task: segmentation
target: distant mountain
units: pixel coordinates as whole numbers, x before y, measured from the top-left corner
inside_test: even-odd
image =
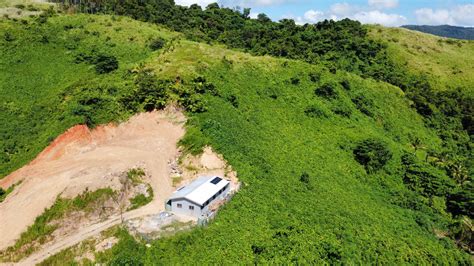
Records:
[[[474,40],[474,27],[462,27],[446,25],[435,26],[419,25],[405,25],[401,27],[413,30],[431,34],[443,37],[447,37],[452,38],[470,40]]]

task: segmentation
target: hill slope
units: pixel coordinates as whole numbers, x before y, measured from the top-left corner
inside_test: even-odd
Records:
[[[469,263],[469,257],[448,237],[453,220],[448,212],[446,195],[461,186],[448,177],[446,170],[435,163],[444,141],[427,125],[400,88],[336,68],[331,58],[347,63],[337,50],[328,48],[327,61],[310,63],[266,56],[253,56],[218,46],[184,40],[181,34],[119,16],[89,15],[58,15],[17,21],[1,20],[2,50],[0,82],[3,161],[0,174],[4,175],[30,160],[53,138],[69,126],[80,123],[93,125],[124,119],[133,113],[162,107],[168,103],[178,103],[186,109],[189,119],[187,134],[181,143],[189,152],[197,153],[206,145],[210,145],[222,154],[236,170],[244,184],[243,188],[208,227],[153,242],[147,252],[143,243],[128,239],[115,246],[105,261],[115,264],[126,263],[199,264],[224,263],[343,263],[354,264],[363,262],[429,264]],[[411,54],[389,44],[388,55],[408,59]],[[432,76],[431,82],[448,83],[449,75]],[[463,86],[472,84],[469,75],[464,75],[456,81]],[[462,73],[471,71],[471,64],[459,65]],[[464,43],[467,60],[471,60],[468,43]],[[328,35],[339,28],[329,25]],[[427,57],[426,62],[436,61],[435,55]],[[452,64],[447,57],[439,57]],[[358,63],[358,56],[351,56]]]
[[[474,49],[474,41],[453,40],[430,35],[401,28],[386,28],[372,26],[369,34],[375,39],[384,42],[388,45],[388,51],[395,61],[407,66],[411,72],[427,76],[433,88],[440,90],[453,89],[458,87],[471,90],[474,83]]]
[[[468,27],[461,27],[446,25],[433,26],[423,25],[405,25],[401,27],[413,30],[418,31],[435,35],[442,37],[446,37],[450,38],[470,40],[474,40],[474,28]]]
[[[150,56],[153,52],[147,47],[151,39],[161,36],[168,37],[173,35],[152,25],[145,25],[127,18],[113,20],[109,17],[59,16],[43,22],[38,19],[22,20],[26,23],[0,19],[0,29],[2,58],[0,62],[0,122],[2,126],[0,130],[2,149],[0,153],[0,178],[31,160],[58,135],[75,124],[86,123],[91,126],[101,123],[120,120],[130,116],[129,112],[111,100],[126,93],[134,80],[122,78],[134,65]],[[108,63],[113,57],[118,61],[118,70],[108,73],[99,73],[93,60],[100,56]]]

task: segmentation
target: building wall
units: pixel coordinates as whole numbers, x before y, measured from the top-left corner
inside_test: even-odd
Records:
[[[181,214],[189,216],[198,217],[200,216],[202,212],[201,207],[195,204],[184,199],[179,199],[181,200],[173,200],[171,204],[171,211],[177,213],[177,214]],[[190,205],[194,207],[194,210],[189,209]],[[181,208],[178,208],[178,204],[181,204]]]
[[[166,205],[166,209],[175,213],[189,216],[198,217],[202,215],[200,214],[206,214],[208,210],[210,205],[215,201],[224,199],[229,193],[230,191],[230,186],[229,184],[219,196],[218,196],[202,209],[199,205],[193,203],[185,199],[176,199],[171,201],[171,207],[167,206]],[[189,206],[194,206],[194,210],[189,209]],[[181,208],[178,208],[178,204],[181,204]]]

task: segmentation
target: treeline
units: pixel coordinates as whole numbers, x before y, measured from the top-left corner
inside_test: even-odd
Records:
[[[367,29],[358,22],[347,19],[339,21],[324,21],[316,24],[296,25],[295,21],[290,19],[284,19],[279,22],[273,22],[264,14],[259,14],[257,19],[250,19],[250,9],[241,9],[222,8],[216,3],[208,5],[204,10],[197,4],[186,7],[175,5],[174,0],[129,0],[123,1],[108,0],[104,1],[58,1],[66,9],[75,9],[80,12],[93,13],[99,12],[130,16],[135,19],[164,25],[173,30],[184,33],[187,38],[198,41],[223,43],[232,48],[237,48],[256,55],[269,55],[301,60],[312,63],[324,62],[334,69],[341,69],[362,74],[369,74],[379,70],[371,68],[375,64],[383,64],[385,46],[367,38]]]

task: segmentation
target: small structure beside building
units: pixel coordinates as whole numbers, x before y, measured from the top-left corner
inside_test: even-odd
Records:
[[[198,178],[188,185],[181,187],[176,191],[172,195],[167,201],[165,205],[166,210],[179,214],[190,216],[197,218],[207,217],[210,211],[214,211],[211,207],[213,204],[226,199],[230,192],[230,182],[220,177],[216,176],[208,177],[204,176]]]

